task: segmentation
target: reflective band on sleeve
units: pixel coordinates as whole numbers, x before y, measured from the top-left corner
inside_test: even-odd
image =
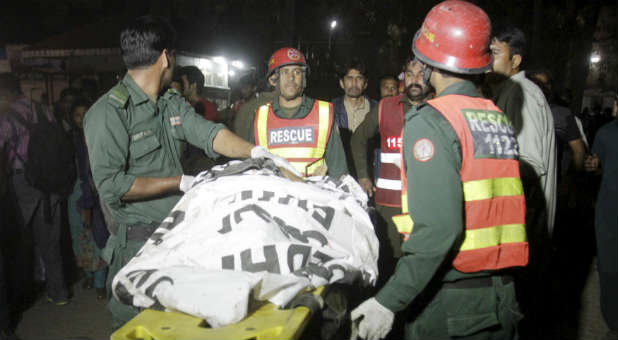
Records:
[[[521,181],[519,178],[496,178],[494,179],[489,179],[463,182],[463,187],[464,197],[465,201],[472,201],[488,199],[495,197],[508,196],[514,196],[523,195],[523,189]]]
[[[381,178],[378,178],[378,179],[376,183],[376,187],[383,189],[394,190],[398,190],[398,191],[402,189],[402,185],[401,180],[393,180]]]
[[[508,225],[503,225],[479,229],[468,229],[465,233],[465,238],[460,248],[460,251],[470,250],[484,248],[510,243],[525,242],[527,241],[526,233],[524,224],[506,224]]]
[[[268,149],[267,136],[267,124],[269,109],[269,105],[262,105],[258,110],[257,116],[258,128],[258,134],[259,140],[257,141],[259,145],[263,146]]]
[[[401,165],[401,154],[399,153],[391,153],[381,152],[380,159],[381,163],[395,164],[398,167],[402,166]]]
[[[407,234],[409,235],[412,231],[414,223],[411,217],[407,214],[402,214],[400,215],[396,215],[392,217],[392,219],[399,233],[406,235]]]

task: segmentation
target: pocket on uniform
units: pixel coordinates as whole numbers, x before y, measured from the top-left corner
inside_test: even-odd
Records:
[[[443,300],[446,305],[444,307],[447,313],[447,324],[449,337],[464,337],[469,336],[500,324],[497,314],[497,304],[495,291],[493,287],[487,287],[485,288],[463,289],[446,289],[443,293]]]
[[[137,141],[133,142],[130,146],[130,152],[133,159],[139,159],[148,154],[161,147],[161,145],[155,135],[152,135],[142,138]]]

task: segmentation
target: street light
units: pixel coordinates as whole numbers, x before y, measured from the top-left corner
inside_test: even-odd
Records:
[[[601,56],[600,55],[595,53],[596,54],[592,54],[590,58],[590,62],[592,63],[596,63],[600,62],[601,58]]]
[[[244,67],[244,63],[242,61],[238,60],[235,60],[231,62],[231,65],[238,69],[243,69]]]
[[[332,20],[330,24],[329,37],[329,43],[328,47],[329,55],[330,55],[331,48],[331,44],[332,36],[333,32],[337,25],[337,21],[336,20]]]

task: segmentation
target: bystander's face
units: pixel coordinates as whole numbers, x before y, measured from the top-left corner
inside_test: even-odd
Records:
[[[418,62],[412,61],[408,63],[408,64],[404,73],[404,82],[406,89],[405,93],[408,98],[411,102],[417,103],[423,101],[432,91],[431,87],[426,84],[424,80],[424,70],[422,64]]]
[[[518,62],[515,66],[514,59],[514,55],[513,58],[510,54],[510,48],[508,43],[502,42],[494,38],[491,43],[490,46],[491,53],[493,58],[492,71],[497,74],[501,75],[505,77],[509,77],[517,72]]]
[[[284,66],[279,69],[279,88],[280,94],[285,100],[289,101],[293,100],[297,98],[302,94],[303,86],[303,81],[305,76],[305,72],[302,66],[296,65],[287,65],[289,66]]]
[[[83,121],[86,111],[87,113],[88,108],[84,106],[78,106],[76,107],[75,107],[72,113],[73,122],[78,128],[83,129]]]
[[[351,68],[346,75],[340,81],[340,85],[344,92],[347,97],[356,98],[360,97],[363,93],[367,87],[367,81],[366,77],[357,70]]]
[[[389,97],[390,96],[394,96],[398,94],[398,83],[395,79],[389,78],[385,79],[383,79],[380,83],[380,94],[381,98]]]
[[[70,110],[72,106],[76,99],[73,95],[65,95],[58,103],[58,107],[60,110],[59,114],[62,118],[68,122],[70,121],[71,117],[69,116],[70,114]]]

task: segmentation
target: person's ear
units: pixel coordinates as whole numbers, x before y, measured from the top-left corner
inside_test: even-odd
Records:
[[[367,89],[368,85],[368,79],[365,79],[364,85],[363,87],[363,91]]]
[[[167,49],[163,49],[157,61],[161,63],[163,69],[165,69],[169,67],[170,65],[169,57],[167,55]]]
[[[341,89],[345,90],[345,88],[344,84],[343,79],[340,79],[339,82]]]
[[[517,54],[514,54],[511,58],[511,62],[513,70],[514,69],[519,69],[520,64],[521,66],[522,59],[521,55]]]

